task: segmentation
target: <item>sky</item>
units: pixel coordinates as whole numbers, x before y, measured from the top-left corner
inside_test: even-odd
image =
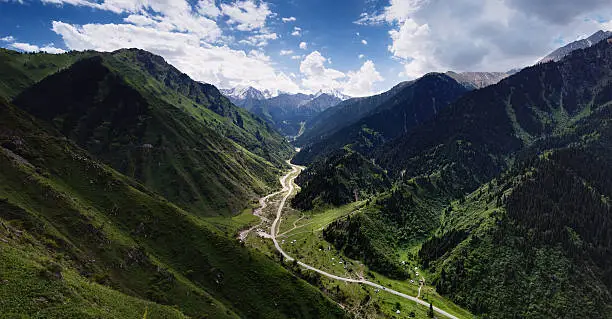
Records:
[[[161,55],[170,63],[194,79],[224,88],[252,86],[261,90],[314,93],[320,90],[338,90],[350,96],[366,96],[387,90],[399,82],[414,79],[428,72],[465,71],[505,71],[531,65],[557,47],[587,36],[601,29],[612,30],[612,1],[606,0],[281,0],[0,0],[0,47],[23,51],[42,51],[50,53],[89,49],[105,51],[136,47]]]

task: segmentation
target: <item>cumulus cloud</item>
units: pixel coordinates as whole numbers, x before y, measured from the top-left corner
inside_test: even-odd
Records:
[[[359,53],[358,58],[361,59],[365,58],[365,55],[364,54],[360,54]]]
[[[290,50],[281,50],[280,53],[281,57],[282,56],[290,55],[294,53],[294,51]]]
[[[202,15],[213,19],[219,17],[222,13],[219,7],[216,6],[215,1],[216,0],[199,0],[197,6],[197,11]]]
[[[367,60],[358,71],[354,72],[349,72],[347,76],[348,80],[344,85],[343,93],[352,96],[357,97],[371,95],[374,83],[379,82],[385,80],[376,69],[374,64],[371,60]]]
[[[44,52],[52,54],[58,54],[65,53],[66,51],[62,49],[54,47],[53,44],[46,45],[42,47],[28,43],[14,42],[10,44],[10,47],[26,52]]]
[[[15,38],[13,36],[10,35],[0,38],[0,41],[7,42],[14,42],[15,40]]]
[[[544,1],[520,0],[498,0],[494,1],[462,0],[447,2],[428,0],[390,0],[388,6],[378,12],[364,12],[355,23],[363,25],[376,25],[385,24],[390,26],[389,36],[392,41],[388,48],[393,57],[399,60],[404,66],[404,75],[413,78],[432,71],[504,71],[533,63],[559,45],[553,40],[561,38],[566,42],[572,41],[579,37],[592,34],[604,25],[596,20],[602,19],[601,14],[612,12],[612,2],[605,0],[557,0],[554,4]],[[612,16],[602,17],[608,21]]]
[[[299,27],[294,27],[293,32],[290,34],[293,36],[300,36],[301,34],[301,30],[303,30]]]
[[[363,45],[367,45],[369,43],[364,39],[362,39],[361,42]]]
[[[239,43],[253,46],[262,47],[267,46],[270,40],[274,40],[278,39],[278,35],[275,33],[264,33],[260,34],[257,34],[249,36],[246,38],[239,41]]]
[[[372,94],[372,90],[373,84],[383,80],[382,76],[378,73],[373,62],[368,59],[358,71],[351,71],[346,74],[342,72],[326,66],[326,63],[330,63],[329,59],[325,58],[319,51],[314,51],[306,56],[300,64],[300,71],[303,77],[302,82],[302,86],[313,93],[320,90],[335,89],[352,96],[366,96]]]
[[[307,44],[306,42],[302,42],[299,44],[299,48],[303,50],[306,50],[307,48]]]
[[[137,47],[161,55],[170,63],[196,80],[211,83],[224,88],[243,86],[251,86],[273,90],[281,90],[287,92],[296,92],[301,89],[290,77],[282,72],[277,72],[269,57],[257,50],[247,52],[232,49],[226,46],[216,46],[201,42],[197,35],[168,31],[163,31],[152,28],[127,24],[98,24],[74,25],[54,20],[52,30],[62,37],[67,47],[76,50],[94,49],[100,51],[111,51],[128,47]]]
[[[223,14],[229,17],[228,23],[235,24],[237,29],[241,31],[247,31],[264,28],[267,18],[273,14],[266,2],[261,2],[257,3],[252,0],[242,0],[244,1],[239,1],[229,4],[221,3],[221,10]]]
[[[287,18],[283,17],[282,20],[284,23],[291,22],[295,22],[297,19],[296,18],[292,16],[293,17],[289,17]]]
[[[194,8],[187,0],[169,0],[165,1],[145,0],[105,0],[101,1],[89,0],[42,0],[43,3],[59,5],[69,5],[90,7],[96,9],[109,11],[119,14],[131,13],[124,21],[137,25],[149,25],[163,31],[174,31],[193,34],[206,41],[215,41],[221,37],[222,31],[215,21],[211,19],[221,14],[215,4],[214,0],[200,0]],[[255,15],[252,11],[252,4],[248,1],[235,3],[227,8],[230,19],[227,23],[237,23],[239,30],[245,24],[250,26],[248,19],[241,17]],[[235,12],[240,6],[244,6],[243,15],[236,15]],[[266,4],[262,3],[259,7],[269,11]]]

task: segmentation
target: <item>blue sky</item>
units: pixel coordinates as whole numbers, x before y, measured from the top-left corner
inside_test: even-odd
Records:
[[[58,54],[64,50],[79,50],[90,49],[110,51],[125,47],[138,47],[158,54],[195,79],[226,88],[249,85],[273,91],[303,92],[336,89],[353,96],[370,95],[387,89],[401,81],[411,79],[432,71],[503,71],[531,64],[558,46],[588,35],[600,29],[612,29],[612,2],[605,0],[557,0],[552,7],[549,1],[521,0],[317,0],[91,0],[0,0],[0,46],[25,51],[45,51]]]

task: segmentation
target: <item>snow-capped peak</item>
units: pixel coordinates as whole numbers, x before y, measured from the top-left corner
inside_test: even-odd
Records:
[[[238,87],[229,89],[225,89],[221,90],[223,94],[229,97],[239,100],[251,99],[258,100],[263,100],[268,99],[274,96],[273,92],[267,90],[261,91],[251,86],[245,86],[243,87]]]
[[[325,94],[338,98],[343,101],[352,98],[349,96],[344,94],[338,90],[336,89],[321,89],[315,94],[314,98],[316,98],[324,94]]]

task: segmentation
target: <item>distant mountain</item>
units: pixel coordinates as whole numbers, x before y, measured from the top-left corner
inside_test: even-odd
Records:
[[[226,96],[232,100],[232,102],[250,99],[256,100],[260,100],[267,99],[272,97],[272,92],[271,94],[269,90],[261,91],[250,86],[245,87],[236,88],[228,89],[221,89],[220,91]]]
[[[388,91],[374,96],[357,98],[352,98],[344,101],[333,107],[331,107],[318,115],[310,121],[306,123],[306,131],[295,141],[300,145],[305,145],[316,142],[355,122],[373,110],[380,105],[388,101],[405,87],[414,82],[408,81],[399,84]]]
[[[324,111],[331,107],[332,107],[343,101],[342,98],[335,95],[331,95],[326,93],[321,93],[315,95],[312,99],[305,103],[298,105],[299,112],[312,112],[314,115]]]
[[[222,90],[227,97],[235,104],[266,120],[271,125],[287,136],[297,136],[305,122],[311,119],[321,112],[331,107],[336,105],[349,97],[335,90],[332,90],[328,92],[320,91],[316,94],[304,94],[300,93],[294,94],[282,93],[277,96],[271,97],[269,93],[259,91],[259,90],[250,87],[245,89],[238,89]]]
[[[387,142],[409,132],[418,125],[429,120],[434,116],[469,90],[447,75],[439,73],[430,73],[404,86],[387,101],[377,106],[354,123],[340,128],[332,134],[321,138],[303,147],[301,151],[295,158],[296,163],[305,164],[334,151],[347,147],[360,152],[364,155]]]
[[[587,48],[599,42],[612,36],[612,31],[607,31],[599,30],[588,38],[572,42],[554,51],[539,61],[541,63],[553,61],[558,61],[562,59],[570,53],[575,50]]]
[[[314,98],[316,98],[322,95],[326,95],[334,97],[343,101],[352,98],[349,96],[344,94],[338,90],[337,89],[333,89],[323,90],[324,89],[320,90],[314,95]]]
[[[45,78],[19,94],[13,101],[17,106],[50,123],[62,133],[102,161],[126,175],[134,178],[184,208],[202,215],[232,215],[242,210],[248,201],[268,191],[277,184],[276,174],[293,150],[280,134],[262,120],[235,106],[212,85],[198,83],[165,62],[163,58],[141,50],[121,50],[111,53],[93,53],[61,71]]]
[[[449,70],[446,74],[461,84],[470,89],[479,89],[497,83],[503,79],[516,72],[513,71],[507,72],[465,72],[457,73]]]

